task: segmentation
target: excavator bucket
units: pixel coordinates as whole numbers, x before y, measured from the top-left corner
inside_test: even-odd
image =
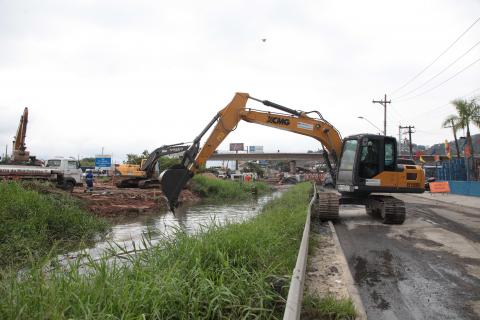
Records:
[[[163,172],[160,176],[160,181],[162,188],[164,194],[168,201],[170,209],[173,213],[178,204],[178,198],[182,190],[192,176],[192,173],[186,168],[182,165],[176,165],[168,169]]]

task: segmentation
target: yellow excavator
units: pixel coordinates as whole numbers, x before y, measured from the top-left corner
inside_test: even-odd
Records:
[[[159,182],[154,173],[160,171],[158,160],[162,157],[174,154],[180,154],[186,151],[191,146],[184,143],[178,143],[176,144],[162,146],[156,149],[149,154],[148,158],[142,160],[140,165],[130,164],[123,164],[117,167],[115,171],[119,174],[115,178],[117,187],[121,188],[125,188],[129,187],[134,188],[151,188],[159,186]]]
[[[21,117],[13,143],[12,157],[11,162],[14,163],[26,163],[32,160],[30,158],[30,153],[26,149],[25,143],[27,127],[28,119],[28,108],[24,108],[24,111]]]
[[[323,220],[338,218],[340,204],[354,204],[365,205],[368,214],[381,217],[385,224],[402,224],[405,219],[405,207],[403,201],[384,193],[423,193],[425,176],[420,166],[412,165],[402,165],[397,163],[397,143],[395,138],[381,135],[361,134],[350,136],[343,139],[337,129],[331,124],[317,111],[306,112],[285,107],[267,100],[256,99],[245,93],[236,93],[233,99],[224,109],[220,110],[196,138],[191,146],[185,152],[181,163],[164,171],[160,176],[160,183],[172,211],[178,206],[178,196],[188,181],[207,160],[229,133],[233,131],[241,120],[271,127],[311,137],[319,141],[323,148],[323,157],[341,197],[331,192],[320,192],[315,208],[315,213]],[[279,113],[245,108],[249,99],[254,100],[283,112]],[[200,144],[201,139],[214,124],[213,130],[201,149]]]

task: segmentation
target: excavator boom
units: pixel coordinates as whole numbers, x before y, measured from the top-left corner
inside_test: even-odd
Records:
[[[25,143],[27,127],[28,119],[28,108],[25,108],[20,120],[19,124],[13,144],[12,157],[12,162],[25,162],[29,160],[29,153],[26,149]]]
[[[192,145],[185,153],[181,165],[163,172],[160,178],[162,189],[169,202],[172,212],[176,206],[179,194],[185,185],[200,166],[204,164],[231,131],[233,131],[241,120],[288,131],[312,137],[321,142],[331,157],[336,164],[342,148],[342,139],[338,131],[316,111],[307,112],[291,109],[272,102],[251,97],[246,93],[236,93],[233,99],[224,109],[220,110],[194,141]],[[245,108],[249,98],[265,105],[287,113],[278,113]],[[200,150],[200,140],[215,123],[214,128]],[[317,114],[318,118],[309,117],[313,113]]]

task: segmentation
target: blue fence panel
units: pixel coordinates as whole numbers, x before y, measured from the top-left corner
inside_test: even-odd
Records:
[[[472,196],[476,196],[480,197],[480,182],[476,181],[449,181],[449,185],[450,187],[451,193],[456,194]]]
[[[436,180],[451,181],[463,181],[467,180],[466,175],[466,168],[464,159],[451,159],[453,160],[445,161],[441,162],[436,169],[435,176]]]

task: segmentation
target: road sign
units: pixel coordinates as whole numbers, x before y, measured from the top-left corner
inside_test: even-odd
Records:
[[[110,169],[111,167],[111,155],[97,155],[95,159],[95,167],[97,170]]]

